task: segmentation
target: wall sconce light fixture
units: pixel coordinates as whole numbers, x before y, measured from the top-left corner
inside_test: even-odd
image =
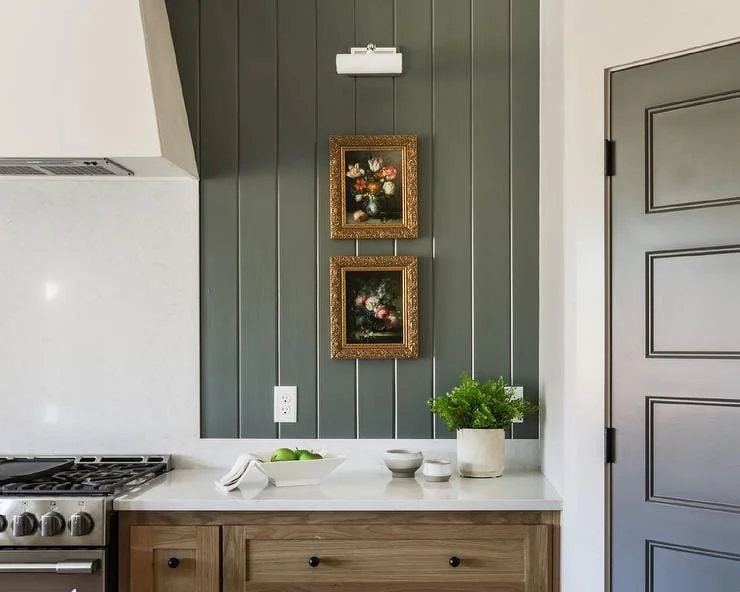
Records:
[[[349,54],[336,54],[336,73],[351,76],[397,76],[402,74],[402,54],[394,47],[377,47],[372,43],[364,47],[352,47]]]

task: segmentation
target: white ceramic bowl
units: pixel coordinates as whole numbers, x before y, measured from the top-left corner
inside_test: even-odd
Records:
[[[423,455],[421,451],[416,450],[394,449],[389,449],[384,454],[384,461],[386,466],[392,473],[393,477],[406,478],[412,478],[423,462]]]
[[[326,454],[323,459],[299,461],[288,461],[270,462],[272,452],[262,452],[254,454],[265,462],[256,465],[257,469],[267,476],[270,483],[277,487],[307,485],[318,485],[321,480],[345,461],[347,456],[340,455]]]
[[[452,473],[452,469],[450,461],[435,459],[431,459],[424,462],[422,469],[422,474],[427,481],[434,482],[445,482],[449,480]]]

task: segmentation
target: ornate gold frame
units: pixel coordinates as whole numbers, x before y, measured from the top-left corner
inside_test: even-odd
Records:
[[[418,239],[417,145],[417,137],[413,135],[337,135],[330,137],[330,153],[329,157],[330,169],[330,233],[332,239]],[[401,172],[403,181],[402,210],[402,222],[398,224],[368,225],[358,224],[347,224],[346,217],[345,151],[375,150],[402,151],[402,168]]]
[[[411,256],[335,256],[330,258],[330,354],[332,359],[417,359],[419,354],[418,337],[418,258]],[[403,344],[348,344],[346,338],[346,271],[384,271],[402,271],[403,285]]]

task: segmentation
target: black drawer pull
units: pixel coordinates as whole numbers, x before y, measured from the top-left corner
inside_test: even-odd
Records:
[[[307,562],[308,564],[311,568],[315,568],[319,566],[320,562],[319,558],[315,556],[310,556]]]
[[[455,568],[459,566],[461,562],[460,558],[456,556],[452,556],[449,560],[449,565],[454,568]]]
[[[168,559],[167,563],[168,567],[174,569],[178,567],[180,562],[179,561],[176,557],[172,557]]]

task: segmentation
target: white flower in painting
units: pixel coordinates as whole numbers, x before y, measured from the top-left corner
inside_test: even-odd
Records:
[[[383,166],[383,162],[382,158],[378,157],[375,157],[370,159],[369,158],[368,163],[369,167],[372,172],[376,172],[380,170]]]
[[[355,201],[357,202],[361,202],[364,197],[364,194],[358,193],[355,197]]]
[[[386,195],[393,195],[395,191],[395,185],[394,183],[390,181],[385,181],[387,182],[384,182],[382,187],[383,191]]]
[[[365,304],[365,308],[370,311],[374,311],[376,307],[378,307],[380,303],[380,299],[376,296],[371,296],[366,299]]]
[[[359,163],[357,163],[348,166],[347,177],[353,178],[357,178],[365,174],[365,170],[360,167]]]

